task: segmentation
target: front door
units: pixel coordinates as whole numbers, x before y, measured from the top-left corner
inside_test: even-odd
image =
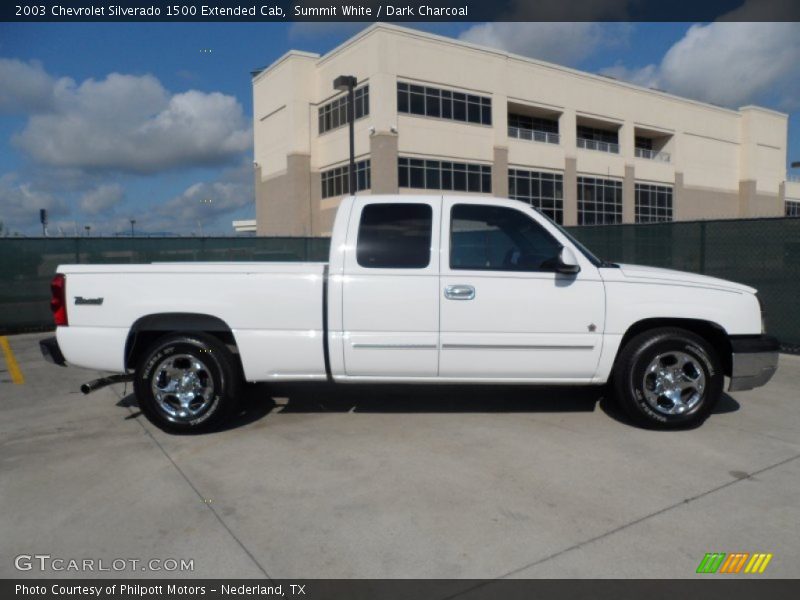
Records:
[[[604,288],[597,269],[581,255],[581,271],[576,276],[554,273],[553,261],[562,247],[555,234],[538,221],[544,219],[525,206],[481,204],[479,200],[444,199],[442,214],[442,234],[445,240],[442,251],[439,295],[441,299],[440,377],[546,381],[581,381],[593,378],[600,355],[605,308]]]
[[[415,197],[406,200],[394,198],[383,201],[365,197],[356,199],[348,228],[343,287],[343,337],[345,370],[346,376],[385,378],[428,378],[437,376],[438,364],[439,295],[439,218],[441,197]]]

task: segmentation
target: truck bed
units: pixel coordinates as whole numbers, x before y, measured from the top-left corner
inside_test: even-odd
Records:
[[[104,265],[59,265],[58,272],[67,275],[67,296],[70,326],[58,328],[58,342],[71,364],[120,372],[125,368],[125,348],[130,330],[140,320],[150,315],[166,313],[212,315],[223,320],[233,332],[247,380],[325,379],[323,347],[323,284],[325,263],[229,262],[203,263],[108,264]]]

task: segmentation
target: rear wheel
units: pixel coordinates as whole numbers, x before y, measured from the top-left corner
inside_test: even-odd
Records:
[[[144,354],[136,370],[134,382],[134,389],[140,409],[152,423],[165,430],[177,432],[189,432],[209,429],[220,425],[236,410],[241,386],[240,372],[236,359],[224,344],[212,335],[199,334],[171,334],[157,340]]]
[[[623,349],[617,361],[613,376],[616,395],[625,412],[639,423],[649,427],[667,429],[692,426],[702,423],[713,409],[722,394],[724,378],[719,358],[714,348],[702,338],[686,330],[675,328],[661,328],[642,333],[630,340]]]

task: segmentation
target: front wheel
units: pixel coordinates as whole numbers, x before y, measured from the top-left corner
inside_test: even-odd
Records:
[[[199,334],[171,334],[157,340],[144,354],[137,367],[134,380],[134,390],[140,409],[151,422],[162,429],[175,432],[189,432],[209,429],[219,425],[236,410],[241,383],[241,378],[236,359],[224,344],[212,335]]]
[[[613,378],[617,399],[626,413],[639,423],[653,428],[668,429],[693,426],[702,423],[712,411],[722,394],[724,378],[719,358],[714,348],[702,338],[686,330],[675,328],[661,328],[642,333],[630,340],[623,349],[616,363]]]

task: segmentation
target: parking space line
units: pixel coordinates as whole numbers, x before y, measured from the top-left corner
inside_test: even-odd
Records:
[[[0,336],[0,347],[2,349],[6,364],[13,383],[16,384],[24,384],[25,380],[17,362],[7,338],[4,336]]]

